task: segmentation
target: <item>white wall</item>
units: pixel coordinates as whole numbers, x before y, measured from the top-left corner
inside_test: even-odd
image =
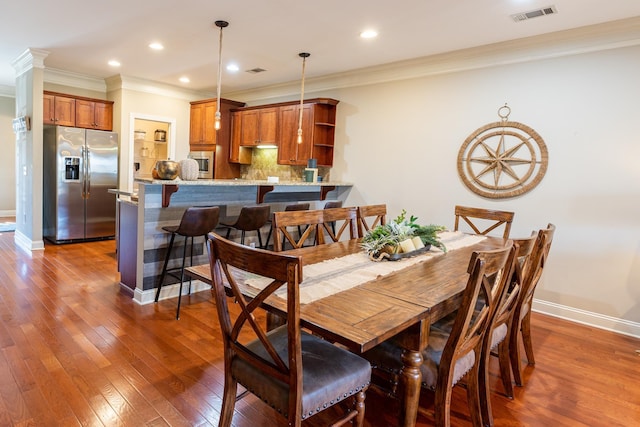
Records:
[[[403,208],[424,222],[453,226],[453,208],[457,204],[516,211],[512,237],[524,236],[552,222],[558,227],[546,275],[537,291],[538,309],[628,333],[640,334],[640,167],[636,164],[640,158],[640,83],[637,76],[640,69],[640,46],[441,75],[376,85],[329,91],[323,95],[339,98],[336,149],[332,178],[355,183],[348,204],[387,203],[390,214],[395,217]],[[546,142],[549,152],[549,167],[545,178],[533,191],[514,199],[492,200],[481,198],[466,188],[458,176],[456,166],[458,150],[465,139],[479,127],[498,120],[497,111],[506,101],[512,110],[509,120],[521,122],[535,129]]]
[[[15,110],[15,97],[0,97],[0,150],[6,163],[5,167],[0,168],[0,199],[0,216],[14,216],[16,204],[16,178],[15,174],[16,152],[16,137],[12,127],[12,120],[16,117]]]
[[[190,101],[207,98],[204,95],[159,85],[153,86],[148,82],[126,77],[118,76],[109,80],[109,99],[115,100],[114,113],[114,130],[118,129],[120,142],[120,151],[119,188],[132,190],[129,182],[133,175],[133,149],[134,143],[131,125],[132,115],[136,117],[142,115],[147,119],[164,119],[175,122],[175,129],[171,129],[168,135],[171,148],[170,157],[174,160],[186,159],[189,151]]]

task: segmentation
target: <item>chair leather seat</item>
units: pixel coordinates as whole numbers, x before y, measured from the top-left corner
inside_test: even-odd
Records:
[[[440,362],[444,348],[449,337],[450,328],[454,323],[445,321],[441,325],[435,324],[430,328],[429,341],[427,348],[422,352],[423,362],[421,366],[422,382],[423,387],[435,389]],[[389,341],[385,341],[371,350],[364,353],[363,357],[370,361],[373,366],[390,372],[394,375],[399,375],[403,366],[401,360],[402,348],[395,344]],[[472,350],[457,361],[454,370],[453,384],[455,384],[470,370],[474,363],[475,359],[475,352]],[[455,312],[453,318],[455,321]]]
[[[162,227],[162,231],[163,230],[170,233],[174,233],[179,229],[179,225],[174,225],[176,226],[166,226]]]
[[[368,386],[371,375],[371,365],[360,357],[301,330],[303,369],[303,394],[302,399],[303,419],[311,416],[346,398],[355,394]],[[288,410],[289,385],[272,377],[265,376],[251,364],[237,356],[232,363],[232,374],[237,381],[262,400],[287,417]],[[268,337],[283,360],[287,363],[287,325],[283,325],[269,332]],[[260,342],[256,340],[247,344],[247,348],[268,360],[270,359]]]

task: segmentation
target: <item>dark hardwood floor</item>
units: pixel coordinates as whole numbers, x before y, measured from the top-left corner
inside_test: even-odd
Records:
[[[115,241],[108,241],[58,246],[47,244],[45,251],[25,252],[15,246],[13,233],[0,233],[0,426],[200,426],[217,425],[222,391],[222,351],[215,307],[208,291],[184,299],[179,322],[175,320],[176,300],[140,306],[119,289],[115,258]],[[533,325],[537,364],[525,370],[526,388],[516,388],[516,398],[511,401],[502,395],[495,362],[492,366],[493,405],[496,426],[640,426],[640,358],[636,352],[640,347],[639,340],[534,313]],[[271,409],[251,395],[236,404],[234,427],[282,426],[286,423]],[[393,426],[395,405],[370,391],[366,403],[366,426]],[[453,426],[470,426],[464,391],[460,388],[453,395]],[[326,417],[313,419],[306,425],[317,426],[327,422]],[[419,416],[417,426],[432,425],[430,418]]]

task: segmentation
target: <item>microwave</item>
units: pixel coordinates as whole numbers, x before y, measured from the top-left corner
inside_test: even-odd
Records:
[[[188,158],[192,159],[197,161],[199,170],[198,179],[214,179],[214,151],[193,151],[189,153]]]

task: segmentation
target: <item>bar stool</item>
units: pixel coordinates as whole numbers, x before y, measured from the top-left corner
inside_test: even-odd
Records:
[[[294,211],[309,210],[310,206],[310,203],[298,203],[294,204],[286,205],[284,211]],[[271,224],[269,231],[265,244],[263,249],[267,249],[273,231],[273,227]],[[298,232],[300,237],[302,235],[302,231],[299,225],[298,227]],[[273,213],[268,221],[270,225],[273,221]],[[284,249],[285,240],[283,237],[283,247]]]
[[[215,228],[218,223],[219,217],[219,207],[190,207],[184,213],[178,226],[166,226],[161,228],[165,231],[171,233],[170,241],[165,258],[163,267],[155,297],[155,302],[158,302],[161,289],[165,278],[167,274],[180,280],[180,288],[178,296],[178,302],[176,314],[176,319],[179,319],[182,290],[182,286],[184,281],[184,272],[188,239],[191,238],[190,265],[193,265],[193,239],[197,236],[204,236],[205,240],[208,233]],[[176,235],[185,236],[182,258],[182,264],[180,268],[167,269],[168,264]],[[173,273],[180,270],[180,277]],[[191,279],[189,282],[189,294],[191,291]]]
[[[262,248],[262,242],[260,230],[267,222],[270,216],[270,205],[259,205],[255,206],[248,206],[242,207],[239,215],[234,223],[227,223],[221,222],[220,224],[228,228],[226,235],[227,240],[233,228],[241,231],[241,244],[244,244],[246,231],[256,231],[257,233],[259,243],[259,247]]]

